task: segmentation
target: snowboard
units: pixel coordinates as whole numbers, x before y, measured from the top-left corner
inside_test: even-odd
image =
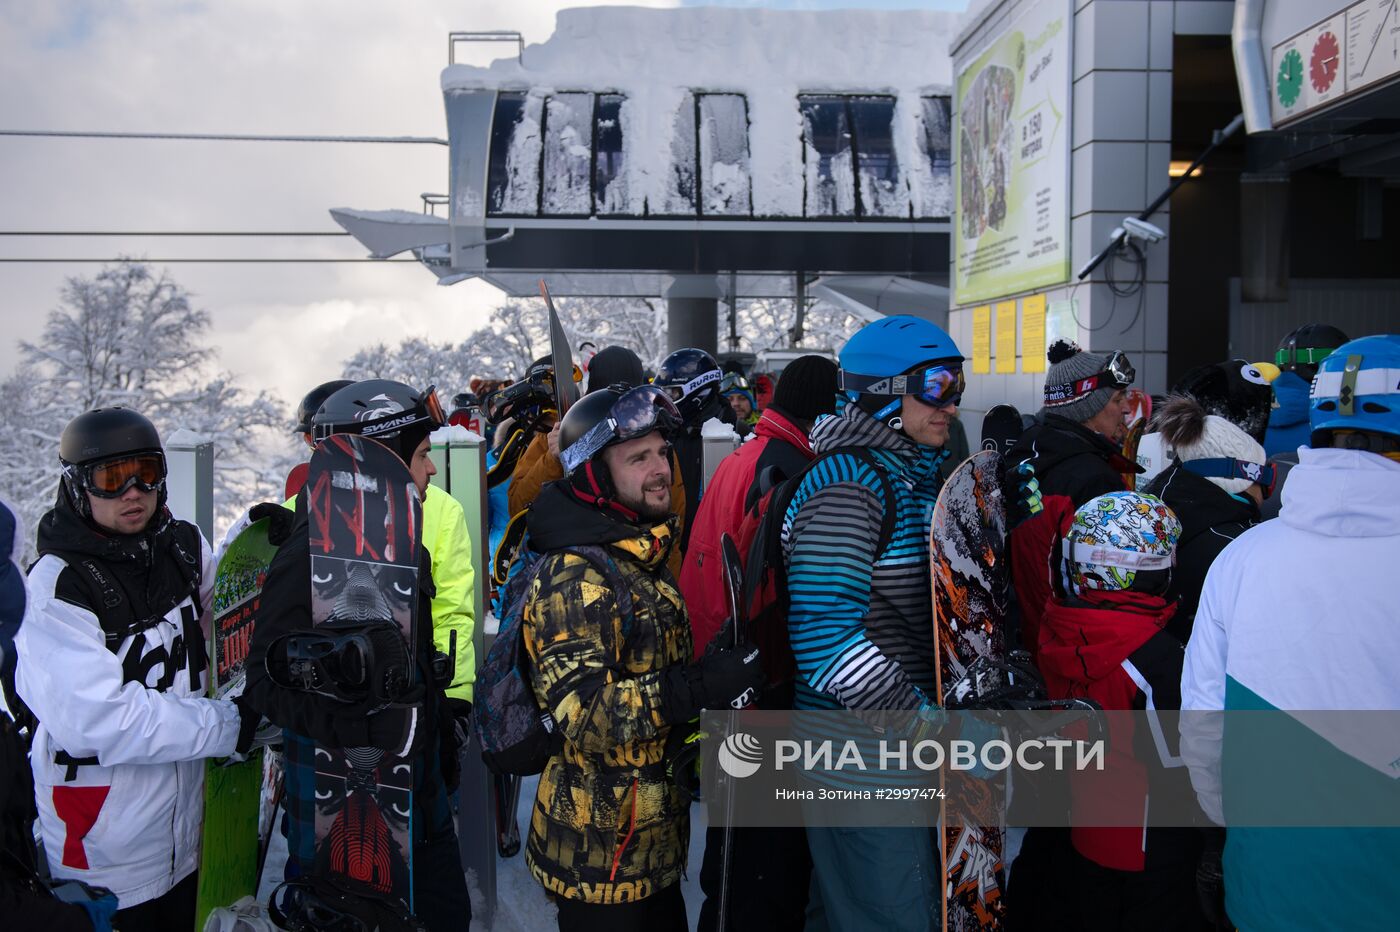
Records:
[[[1019,412],[1013,405],[999,404],[990,409],[983,418],[981,432],[981,449],[994,451],[1005,457],[1019,439],[1023,431],[1022,418]]]
[[[420,497],[407,467],[391,450],[376,442],[359,436],[338,434],[323,440],[312,457],[307,482],[310,526],[312,625],[334,631],[348,625],[391,626],[406,643],[409,658],[414,654],[422,525]],[[410,761],[378,748],[336,748],[317,744],[314,748],[314,873],[346,892],[399,901],[412,911],[412,822],[414,767]],[[291,839],[292,850],[298,850],[297,839]]]
[[[212,909],[228,906],[244,896],[256,894],[263,851],[264,753],[254,753],[245,761],[224,765],[212,759],[206,763],[204,816],[195,927],[200,930]],[[222,699],[244,682],[244,669],[261,591],[277,547],[268,541],[269,519],[262,519],[246,527],[230,544],[218,564],[212,598],[213,619],[209,654],[211,658],[209,696]],[[276,772],[272,761],[268,761],[268,770]]]
[[[546,283],[542,278],[539,282],[539,288],[547,306],[550,328],[551,359],[554,370],[554,387],[556,406],[559,418],[563,417],[578,398],[578,388],[573,379],[574,368],[570,346]]]
[[[930,554],[935,640],[938,657],[935,672],[939,703],[947,709],[979,708],[983,697],[1001,692],[1007,686],[1005,620],[1008,607],[1010,580],[1006,511],[1001,486],[1002,455],[994,450],[981,450],[962,463],[946,481],[935,504],[930,534]],[[939,854],[944,885],[943,930],[1000,929],[1005,919],[1003,851],[1005,782],[970,779],[960,781],[941,803]],[[959,806],[956,819],[949,820],[949,808]]]
[[[1152,413],[1152,396],[1142,389],[1128,389],[1125,393],[1125,399],[1132,409],[1126,418],[1126,422],[1130,424],[1139,419],[1150,422]]]
[[[1128,463],[1137,464],[1138,449],[1146,428],[1147,418],[1140,417],[1128,426],[1122,446],[1122,456]],[[1136,471],[1122,473],[1126,491],[1136,491],[1137,475]]]

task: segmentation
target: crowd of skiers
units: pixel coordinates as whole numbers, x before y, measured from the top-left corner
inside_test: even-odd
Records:
[[[788,364],[765,402],[703,350],[677,350],[647,382],[635,353],[609,346],[590,359],[585,391],[561,419],[552,409],[553,360],[539,359],[523,381],[481,400],[497,432],[491,466],[511,474],[499,535],[533,574],[519,613],[531,687],[558,738],[540,777],[524,857],[557,907],[560,930],[684,929],[690,791],[686,766],[702,709],[939,710],[929,568],[930,516],[947,472],[967,451],[957,413],[965,388],[962,353],[944,329],[903,315],[866,325],[831,360],[815,354]],[[429,434],[446,420],[433,392],[378,379],[319,385],[301,405],[297,429],[311,445],[338,433],[371,434],[406,463],[424,505],[419,581],[418,686],[389,704],[358,705],[288,687],[277,675],[284,635],[311,627],[307,495],[253,507],[244,521],[268,517],[279,550],[264,585],[242,696],[207,698],[207,626],[216,552],[194,526],[169,514],[161,440],[147,418],[123,407],[85,412],[63,431],[57,499],[37,531],[38,560],[25,575],[13,556],[0,567],[0,663],[11,720],[0,715],[0,908],[22,929],[188,929],[193,922],[205,759],[241,755],[276,736],[286,757],[288,880],[319,906],[349,906],[323,885],[311,846],[312,744],[379,747],[415,760],[413,910],[427,929],[466,929],[471,913],[449,801],[473,713],[472,590],[490,555],[472,555],[461,507],[430,484]],[[1127,355],[1051,345],[1042,407],[1005,458],[1006,488],[1035,507],[1015,508],[1009,542],[1016,606],[1007,639],[1029,651],[1051,697],[1089,699],[1106,709],[1400,709],[1400,688],[1385,667],[1400,646],[1384,578],[1400,556],[1400,336],[1354,339],[1315,325],[1289,334],[1272,365],[1233,360],[1189,372],[1157,406],[1155,421],[1171,462],[1140,491],[1122,444],[1134,371]],[[1006,928],[1382,928],[1400,829],[1175,829],[1077,824],[1072,830],[1031,828],[999,878],[1010,882],[991,910]],[[701,875],[701,929],[935,929],[945,893],[936,832],[920,828],[815,828],[743,830],[709,832]],[[736,638],[721,574],[720,535],[733,536],[743,553],[773,527],[783,570],[758,597],[749,639]],[[1183,735],[1179,751],[1207,816],[1223,826],[1231,804],[1220,770],[1229,737],[1210,730]],[[748,439],[705,478],[700,432],[723,411]],[[393,927],[395,904],[370,904],[335,928]],[[1288,464],[1286,501],[1278,520],[1262,521],[1260,509]],[[0,510],[0,551],[19,554],[25,531]],[[1066,805],[1077,812],[1092,787],[1075,786]]]

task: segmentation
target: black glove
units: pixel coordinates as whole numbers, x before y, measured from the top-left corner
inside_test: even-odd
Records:
[[[235,752],[239,755],[245,755],[250,751],[259,725],[263,718],[262,713],[248,705],[245,696],[240,694],[231,700],[238,711],[240,720],[238,737]]]
[[[430,728],[425,716],[422,687],[417,687],[405,696],[403,700],[389,705],[371,714],[367,720],[368,743],[372,746],[388,751],[399,757],[412,757],[422,750],[426,742]]]
[[[468,744],[472,728],[471,720],[472,702],[463,699],[452,697],[446,697],[446,704],[448,712],[451,717],[458,750]]]
[[[672,724],[679,724],[697,716],[701,709],[742,708],[755,700],[765,681],[758,649],[750,644],[742,644],[733,649],[709,652],[696,664],[685,665],[677,664],[663,669],[661,680],[661,712],[666,721]]]
[[[289,538],[295,519],[295,513],[278,503],[264,502],[252,506],[249,510],[249,520],[255,522],[265,518],[269,519],[268,534],[268,542],[278,547]]]

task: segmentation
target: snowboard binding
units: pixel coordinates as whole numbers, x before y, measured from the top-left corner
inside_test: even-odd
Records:
[[[360,623],[327,623],[310,630],[290,633],[275,640],[269,649],[266,663],[269,676],[280,687],[302,690],[349,703],[387,704],[404,696],[413,686],[413,666],[407,645],[397,625],[391,621]]]
[[[398,901],[355,894],[341,889],[332,883],[321,878],[302,878],[285,882],[276,888],[268,901],[269,913],[277,927],[288,932],[426,932],[427,927]]]

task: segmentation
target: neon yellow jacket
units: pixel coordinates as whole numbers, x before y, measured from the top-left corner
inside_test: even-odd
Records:
[[[423,505],[423,546],[428,548],[436,593],[431,603],[434,643],[439,652],[449,653],[452,630],[457,632],[455,666],[450,685],[445,690],[447,697],[472,701],[476,668],[473,642],[474,624],[474,570],[470,537],[461,505],[442,489],[429,484]],[[229,531],[219,552],[247,525],[247,515]],[[295,509],[296,499],[292,498],[282,504],[291,511]]]
[[[429,485],[423,504],[423,545],[429,550],[436,593],[432,601],[434,644],[439,651],[448,654],[452,631],[456,631],[455,668],[446,696],[472,701],[476,666],[473,641],[474,627],[474,569],[471,542],[462,506],[449,494],[436,486]]]

